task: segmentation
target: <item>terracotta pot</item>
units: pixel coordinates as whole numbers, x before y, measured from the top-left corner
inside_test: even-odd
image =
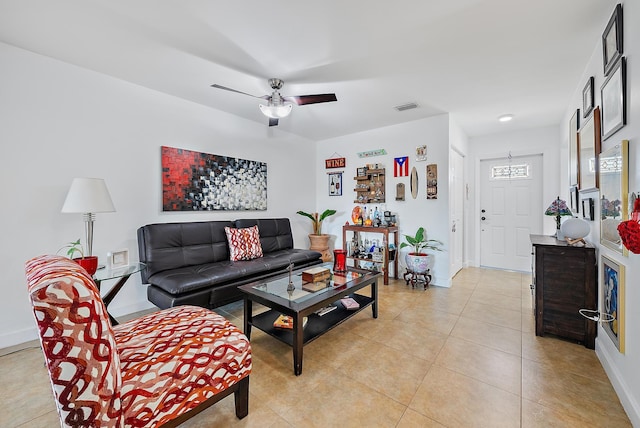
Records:
[[[417,274],[425,274],[429,270],[431,266],[432,256],[428,254],[424,253],[409,253],[405,255],[405,261],[408,269],[413,272]]]
[[[314,251],[322,252],[322,260],[325,262],[331,261],[333,258],[330,250],[329,249],[329,243],[330,235],[326,234],[317,235],[311,234],[307,236],[309,236],[310,244],[310,249]]]
[[[73,260],[85,269],[89,274],[93,276],[97,270],[98,266],[98,256],[87,256],[83,258],[74,258]]]

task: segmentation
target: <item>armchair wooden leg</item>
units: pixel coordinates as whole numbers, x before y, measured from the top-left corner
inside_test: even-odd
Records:
[[[236,415],[238,419],[241,419],[248,415],[249,397],[249,376],[247,376],[238,383],[238,387],[234,393]]]

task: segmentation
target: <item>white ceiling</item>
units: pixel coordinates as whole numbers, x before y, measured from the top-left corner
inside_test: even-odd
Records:
[[[271,92],[266,80],[273,76],[284,80],[283,96],[335,92],[338,102],[294,107],[290,116],[281,120],[279,128],[315,140],[319,140],[449,112],[470,137],[559,124],[616,2],[605,0],[400,0],[394,2],[374,0],[226,0],[0,0],[0,41],[259,122],[267,126],[267,121],[257,108],[258,99],[209,87],[215,83],[260,96]],[[415,101],[420,108],[398,113],[393,106]],[[512,113],[516,118],[508,124],[497,123],[498,115]]]

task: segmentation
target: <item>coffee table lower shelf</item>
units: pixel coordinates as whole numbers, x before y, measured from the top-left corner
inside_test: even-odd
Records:
[[[303,330],[303,346],[370,306],[375,302],[373,298],[353,293],[352,297],[360,304],[360,308],[353,310],[347,310],[338,302],[334,302],[337,308],[322,316],[312,313],[308,317],[308,321]],[[293,330],[273,327],[273,323],[282,312],[275,310],[269,310],[252,317],[250,324],[266,333],[290,346],[293,346]],[[285,315],[294,315],[290,314],[285,313]]]

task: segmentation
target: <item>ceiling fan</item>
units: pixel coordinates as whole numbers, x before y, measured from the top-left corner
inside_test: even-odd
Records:
[[[337,101],[336,95],[332,93],[328,94],[303,95],[293,96],[282,96],[279,92],[285,82],[277,78],[272,78],[267,81],[273,90],[272,95],[256,96],[216,84],[211,85],[212,87],[251,96],[257,98],[268,100],[268,105],[260,104],[259,106],[263,114],[269,118],[269,126],[277,126],[279,119],[288,116],[292,109],[292,103],[302,105],[320,103]]]

